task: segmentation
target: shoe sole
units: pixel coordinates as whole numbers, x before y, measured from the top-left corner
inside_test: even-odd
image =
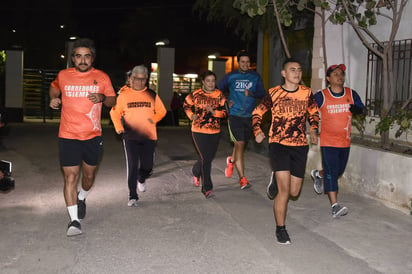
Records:
[[[332,215],[334,219],[335,218],[336,218],[347,215],[348,213],[348,209],[346,207],[342,207],[339,211]]]
[[[247,185],[241,186],[241,190],[246,189],[251,187],[251,184],[249,183],[245,184]]]
[[[209,193],[211,194],[205,195],[206,200],[207,199],[209,199],[215,196],[214,193]]]
[[[283,243],[278,241],[277,241],[278,244],[283,245],[289,245],[292,243],[289,241]]]
[[[67,236],[71,237],[72,236],[76,236],[82,234],[82,231],[78,228],[74,226],[72,226],[68,228],[67,232]]]
[[[129,202],[127,205],[128,207],[132,207],[137,206],[137,201],[134,202],[130,204]]]

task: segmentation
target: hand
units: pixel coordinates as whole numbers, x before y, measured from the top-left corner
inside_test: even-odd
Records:
[[[363,113],[363,109],[362,108],[357,106],[353,104],[350,104],[350,108],[349,109],[351,113],[356,115],[361,114]]]
[[[249,96],[249,90],[247,89],[245,89],[244,94],[245,92],[245,96]]]
[[[57,110],[57,108],[58,110],[61,104],[61,99],[59,98],[53,98],[51,99],[49,104],[50,108],[55,109]]]
[[[94,104],[103,102],[104,96],[105,98],[104,94],[96,93],[89,93],[88,96],[87,96],[90,101],[94,103]]]
[[[265,134],[262,132],[260,132],[256,135],[255,140],[257,143],[261,143],[265,138]]]
[[[212,107],[208,105],[206,105],[206,110],[211,113],[214,114],[215,114],[215,112],[213,108],[214,107]]]
[[[318,142],[318,135],[316,131],[317,130],[311,130],[310,132],[310,136],[311,144],[316,145]]]
[[[118,130],[117,133],[118,134],[120,135],[124,133],[124,130]]]

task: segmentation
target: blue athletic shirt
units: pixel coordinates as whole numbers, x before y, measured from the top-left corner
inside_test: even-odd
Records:
[[[246,72],[241,72],[240,70],[236,70],[225,75],[223,79],[218,83],[218,89],[222,91],[229,91],[229,105],[231,105],[229,114],[234,116],[243,117],[252,117],[252,112],[255,106],[255,98],[260,98],[264,97],[266,93],[263,84],[262,80],[259,74],[253,70],[249,70]],[[245,96],[244,89],[248,89],[249,93],[249,96]]]

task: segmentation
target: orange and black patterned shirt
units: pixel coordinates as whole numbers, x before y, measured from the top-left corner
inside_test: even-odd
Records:
[[[263,115],[269,110],[271,110],[272,120],[269,132],[269,143],[277,143],[288,146],[306,146],[308,143],[306,132],[306,122],[308,121],[310,125],[310,130],[318,129],[319,118],[318,107],[310,88],[299,85],[295,91],[288,91],[279,86],[269,89],[268,95],[263,98],[261,103],[256,107],[252,114],[252,120],[254,135],[257,136],[261,131],[261,124]]]
[[[225,107],[224,107],[226,99],[221,91],[217,89],[210,93],[205,92],[202,88],[194,91],[190,94],[186,96],[185,101],[183,108],[187,116],[191,119],[193,114],[197,114],[198,118],[192,122],[192,127],[191,125],[192,132],[202,133],[207,134],[215,134],[220,132],[220,127],[221,119],[226,117],[227,113]],[[211,112],[207,111],[206,106],[211,106],[215,113],[213,115]]]

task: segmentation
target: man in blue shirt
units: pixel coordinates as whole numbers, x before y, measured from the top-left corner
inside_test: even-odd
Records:
[[[256,98],[262,98],[266,94],[261,77],[258,73],[250,69],[250,57],[247,51],[242,50],[238,53],[237,58],[239,69],[225,75],[218,85],[218,89],[224,92],[229,90],[228,105],[230,110],[228,119],[229,131],[231,139],[234,143],[234,148],[231,156],[227,157],[226,161],[227,165],[225,172],[226,177],[231,177],[233,173],[233,169],[235,165],[239,175],[241,190],[250,187],[250,184],[244,175],[244,150],[252,132],[252,112],[255,106]]]

